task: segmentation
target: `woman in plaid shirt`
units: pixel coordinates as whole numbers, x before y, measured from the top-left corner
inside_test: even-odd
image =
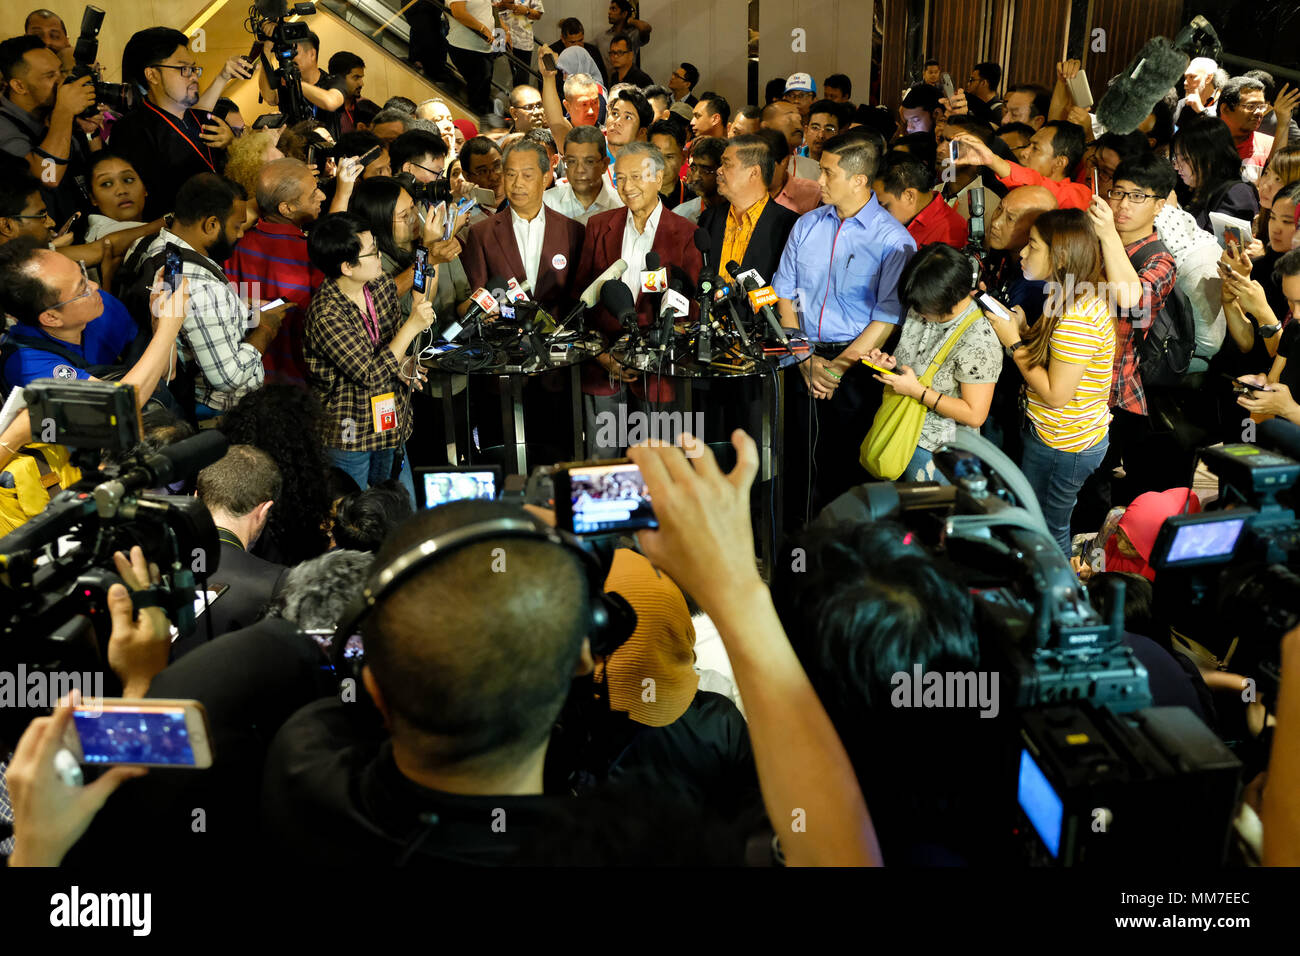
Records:
[[[416,293],[410,314],[402,316],[393,279],[383,275],[377,241],[362,221],[351,213],[336,213],[319,221],[308,236],[308,254],[313,265],[326,275],[326,281],[314,294],[307,314],[304,349],[309,384],[326,410],[323,441],[334,464],[354,478],[362,489],[398,474],[415,504],[414,487],[404,445],[412,430],[411,392],[425,380],[414,357],[407,354],[415,338],[434,323],[434,310],[424,294]],[[429,278],[436,288],[437,272],[430,272]]]

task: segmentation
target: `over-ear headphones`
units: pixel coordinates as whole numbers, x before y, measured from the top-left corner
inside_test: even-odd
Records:
[[[582,566],[587,586],[587,606],[586,632],[594,655],[608,656],[631,636],[637,624],[636,613],[623,596],[603,590],[608,568],[590,548],[573,535],[545,524],[522,511],[518,516],[505,516],[472,523],[428,538],[399,555],[372,575],[361,593],[346,609],[331,641],[330,658],[339,679],[351,677],[359,681],[364,650],[353,645],[351,654],[347,653],[351,637],[358,634],[361,624],[377,605],[396,591],[401,585],[445,556],[480,542],[507,539],[531,540],[553,544],[573,554]]]

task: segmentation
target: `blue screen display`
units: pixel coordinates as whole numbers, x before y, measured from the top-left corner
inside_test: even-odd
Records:
[[[431,508],[456,500],[481,498],[490,500],[496,498],[496,480],[494,471],[474,472],[444,472],[424,474],[424,491],[425,508]]]
[[[1042,771],[1027,750],[1022,750],[1019,775],[1018,796],[1019,803],[1042,840],[1054,858],[1059,854],[1062,826],[1064,814],[1063,803]]]
[[[195,760],[187,729],[185,711],[180,708],[160,708],[155,710],[129,711],[106,709],[101,713],[90,710],[74,711],[74,720],[83,752],[83,762],[87,764],[145,764],[194,766]]]
[[[1245,518],[1190,524],[1179,528],[1168,551],[1167,562],[1223,557],[1231,554],[1244,527]]]

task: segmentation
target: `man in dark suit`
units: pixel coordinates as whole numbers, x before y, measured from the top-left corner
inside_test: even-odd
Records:
[[[576,277],[578,288],[583,288],[620,257],[629,264],[622,280],[635,297],[638,326],[645,327],[658,322],[656,311],[662,295],[644,292],[646,254],[655,252],[672,279],[674,266],[684,271],[692,285],[697,284],[703,260],[693,241],[695,225],[664,208],[659,194],[666,174],[666,160],[655,146],[637,140],[624,147],[615,163],[617,189],[626,206],[590,217]],[[614,457],[622,452],[622,440],[615,447],[597,442],[599,432],[598,415],[617,412],[619,404],[629,404],[643,411],[646,400],[657,403],[672,401],[674,393],[669,381],[655,377],[644,383],[640,372],[623,367],[607,351],[583,366],[583,386],[589,456]],[[609,346],[623,334],[617,318],[602,306],[588,314],[588,327],[603,334]],[[697,309],[692,305],[692,319]]]
[[[207,508],[218,530],[220,553],[219,566],[210,573],[209,583],[214,587],[229,587],[206,613],[211,614],[214,638],[250,625],[259,619],[262,608],[276,591],[287,569],[248,553],[265,527],[274,503],[281,493],[282,479],[276,464],[264,451],[249,445],[232,445],[222,459],[200,471],[197,481],[198,496]],[[200,620],[196,635],[200,642],[207,635],[206,623]],[[190,648],[178,641],[173,656],[179,656]]]
[[[532,298],[553,315],[569,306],[574,298],[575,272],[584,237],[583,225],[544,206],[543,199],[550,160],[545,148],[532,140],[520,140],[506,150],[504,162],[505,191],[510,207],[472,226],[468,232],[461,260],[471,287],[484,288],[491,277],[514,278],[521,284],[527,279],[532,290]]]
[[[770,284],[776,273],[788,236],[798,218],[797,214],[772,200],[769,192],[775,168],[771,150],[760,136],[752,134],[730,139],[717,172],[717,188],[725,203],[707,209],[700,215],[699,226],[710,235],[710,248],[718,251],[717,267],[725,280],[737,278],[726,274],[725,265],[732,260],[739,262],[742,272],[753,268],[761,275],[764,284]]]

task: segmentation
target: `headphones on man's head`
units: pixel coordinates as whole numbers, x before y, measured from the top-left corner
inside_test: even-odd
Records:
[[[517,516],[504,516],[475,522],[425,539],[396,557],[384,567],[372,573],[362,593],[348,605],[331,641],[330,658],[337,677],[357,679],[359,685],[363,654],[345,658],[345,651],[352,636],[358,635],[361,624],[377,605],[396,591],[398,587],[446,555],[484,541],[499,541],[512,538],[549,543],[563,548],[575,556],[582,566],[587,584],[588,613],[585,628],[593,655],[608,656],[631,636],[637,624],[636,612],[621,595],[603,590],[608,568],[593,550],[574,535],[548,526],[524,512]]]

